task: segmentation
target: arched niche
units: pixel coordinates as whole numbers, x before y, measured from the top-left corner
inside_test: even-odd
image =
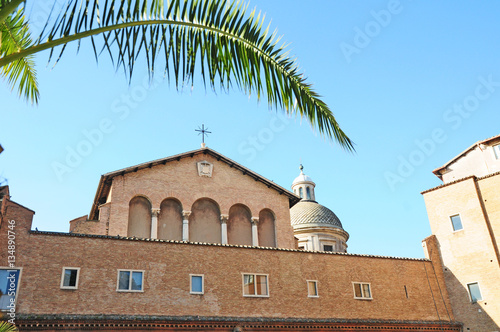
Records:
[[[128,225],[127,236],[133,236],[141,238],[151,238],[151,223],[152,219],[151,216],[152,210],[150,201],[146,197],[140,196],[134,196],[129,203],[129,210]]]
[[[182,206],[180,202],[176,199],[172,198],[167,199],[163,200],[160,206],[160,213],[158,217],[158,227],[157,236],[159,239],[170,240],[182,240]]]
[[[249,209],[245,205],[241,204],[236,204],[231,207],[229,211],[229,216],[227,224],[227,230],[228,242],[229,244],[246,245],[252,245],[252,234],[251,213]]]
[[[270,247],[276,247],[275,219],[275,215],[272,210],[266,209],[260,210],[259,217],[258,228],[259,246]]]
[[[221,231],[220,210],[218,204],[214,201],[208,198],[200,198],[192,205],[191,214],[189,218],[189,242],[195,242],[221,243]]]

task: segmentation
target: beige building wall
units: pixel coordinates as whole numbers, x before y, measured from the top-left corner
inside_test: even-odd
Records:
[[[439,244],[444,266],[444,274],[454,314],[457,320],[464,322],[464,331],[500,331],[500,273],[497,243],[499,239],[498,235],[500,218],[500,174],[483,178],[469,177],[457,182],[445,185],[423,192],[431,228]],[[473,304],[469,295],[468,284],[478,282],[483,299]],[[459,214],[464,229],[454,231],[450,217]]]
[[[466,150],[462,155],[456,158],[444,168],[440,171],[444,183],[448,183],[473,175],[477,177],[483,177],[489,174],[500,171],[500,138],[489,141],[480,142]]]

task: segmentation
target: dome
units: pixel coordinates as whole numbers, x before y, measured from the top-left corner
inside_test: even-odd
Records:
[[[328,226],[343,229],[342,225],[338,217],[331,210],[315,201],[311,200],[302,200],[299,202],[290,209],[291,223],[294,226],[306,224],[321,224],[321,226]]]
[[[296,177],[292,184],[292,187],[297,184],[300,183],[309,182],[315,185],[311,177],[307,175],[306,176],[303,172],[304,167],[301,163],[299,168],[301,172],[300,173],[298,177]]]
[[[292,186],[298,183],[307,182],[313,182],[312,178],[310,176],[306,175],[301,172],[301,174],[297,177],[295,179],[292,184]]]

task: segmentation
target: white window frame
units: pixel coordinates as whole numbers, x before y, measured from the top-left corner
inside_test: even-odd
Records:
[[[117,272],[117,282],[116,291],[119,292],[144,292],[144,280],[145,270],[138,270],[122,269],[118,269]],[[133,272],[141,272],[142,274],[141,286],[141,290],[133,290],[131,289],[132,275]],[[128,289],[119,289],[120,276],[120,272],[130,272],[129,287]]]
[[[200,295],[204,294],[204,289],[205,291],[204,284],[204,275],[202,274],[189,274],[190,288],[190,294]],[[201,288],[202,288],[201,292],[193,291],[192,283],[193,277],[201,277]]]
[[[74,290],[78,289],[79,280],[80,274],[80,268],[78,267],[63,267],[62,270],[61,280],[60,287],[61,289],[65,289]],[[75,270],[77,271],[76,278],[75,286],[65,286],[64,283],[65,271],[67,270]]]
[[[258,273],[248,273],[244,272],[243,274],[242,272],[242,293],[244,297],[269,297],[270,292],[269,287],[269,276],[268,274]],[[250,275],[254,276],[255,281],[257,276],[265,276],[266,278],[266,293],[268,294],[262,295],[257,294],[256,284],[254,281],[254,286],[255,294],[245,294],[245,277],[246,275]]]
[[[19,296],[20,287],[23,270],[23,268],[21,267],[9,268],[11,267],[0,267],[0,270],[19,270],[19,275],[18,280],[17,287],[15,291],[14,305],[15,305],[17,309],[17,300]],[[0,312],[6,312],[10,310],[8,310],[0,310]]]
[[[493,155],[496,160],[500,160],[500,144],[496,144],[492,146],[493,154]]]
[[[307,291],[308,293],[308,297],[314,298],[318,298],[319,297],[318,286],[318,281],[316,280],[306,280]],[[310,283],[314,283],[315,289],[316,294],[310,294],[309,289],[309,285]]]
[[[472,303],[476,303],[484,300],[483,298],[483,294],[481,290],[480,283],[477,281],[473,282],[470,282],[466,284],[467,286],[467,290],[469,297],[470,302]],[[471,294],[469,287],[470,284],[477,284],[481,297],[481,299],[479,299],[476,301],[473,300]]]
[[[354,297],[355,299],[366,300],[372,300],[373,298],[371,283],[363,282],[352,282],[353,287]],[[364,285],[368,285],[369,290],[370,294],[370,298],[365,296],[363,287]],[[360,290],[361,288],[362,297],[357,297],[356,294],[356,285],[361,285]]]
[[[459,232],[463,230],[464,230],[464,226],[463,219],[460,213],[456,213],[449,216],[449,221],[451,225],[451,228],[453,232]],[[460,218],[460,222],[462,227],[461,229],[455,230],[452,219],[452,217],[454,217],[457,216]]]

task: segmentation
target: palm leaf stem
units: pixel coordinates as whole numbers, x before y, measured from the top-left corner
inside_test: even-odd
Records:
[[[11,0],[10,2],[6,2],[0,11],[0,23],[3,23],[8,16],[12,13],[19,7],[21,3],[25,2],[25,0]]]

